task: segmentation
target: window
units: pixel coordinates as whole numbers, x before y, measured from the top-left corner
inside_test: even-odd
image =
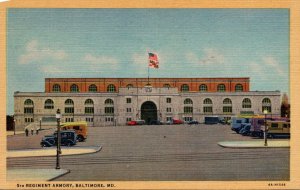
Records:
[[[227,98],[226,97],[223,101],[223,113],[232,113],[232,103],[231,99]]]
[[[33,105],[33,101],[30,99],[26,99],[24,103],[24,105]]]
[[[249,98],[245,98],[242,102],[242,108],[251,108],[251,100]]]
[[[166,107],[166,112],[171,112],[172,109],[169,107],[167,109]]]
[[[106,99],[105,102],[106,105],[113,105],[114,103],[112,99]]]
[[[207,92],[208,88],[207,85],[203,84],[202,83],[199,87],[199,91],[202,92]]]
[[[85,107],[85,113],[88,114],[93,114],[94,112],[94,107]]]
[[[74,107],[65,107],[65,113],[74,113]]]
[[[164,84],[163,87],[166,88],[170,88],[170,84]]]
[[[219,84],[217,87],[217,91],[220,92],[225,92],[226,90],[226,88],[224,84]]]
[[[184,109],[184,113],[193,113],[193,107],[189,106],[185,106]]]
[[[267,112],[270,113],[272,112],[271,105],[271,100],[268,98],[264,98],[262,102],[262,112],[265,110],[269,111]]]
[[[184,92],[188,92],[189,90],[189,86],[187,84],[183,84],[181,87],[181,91]]]
[[[74,105],[74,103],[72,99],[68,99],[65,101],[65,105]]]
[[[278,123],[271,123],[271,128],[278,128]]]
[[[192,121],[194,119],[191,117],[184,117],[184,119],[183,117],[184,121]]]
[[[189,98],[188,98],[184,100],[184,104],[193,104],[193,101]]]
[[[59,84],[54,84],[52,88],[52,92],[61,92],[61,88]]]
[[[171,103],[171,98],[166,98],[166,103]]]
[[[116,87],[112,84],[111,84],[107,86],[107,92],[116,92]]]
[[[65,122],[74,122],[74,118],[67,117],[66,119],[65,117]]]
[[[203,112],[206,113],[212,113],[213,111],[213,109],[212,100],[208,98],[206,98],[205,100],[204,98],[203,105]]]
[[[24,107],[24,113],[27,114],[33,114],[34,112],[34,111],[33,107]]]
[[[33,114],[34,112],[34,104],[32,100],[30,99],[26,99],[24,103],[24,114]]]
[[[70,88],[70,92],[79,92],[79,88],[78,85],[74,84],[72,84]]]
[[[127,112],[131,112],[131,108],[127,108],[126,110]]]
[[[172,121],[172,117],[166,117],[166,121]]]
[[[86,120],[86,122],[94,122],[94,118],[90,117],[87,117]]]
[[[113,122],[113,117],[105,117],[105,121],[108,122]]]
[[[133,88],[133,85],[131,84],[126,85],[127,88],[130,89],[128,88]]]
[[[132,118],[128,117],[130,118],[126,118],[126,122],[128,122],[132,120]]]
[[[65,102],[65,113],[74,113],[74,103],[72,99],[67,99]]]
[[[54,104],[53,100],[49,99],[47,99],[44,104],[44,109],[54,109]]]
[[[238,92],[242,92],[243,90],[243,86],[241,84],[237,84],[236,86],[235,84],[235,91]]]
[[[97,92],[97,86],[95,84],[91,84],[88,88],[88,91],[91,92]]]
[[[113,114],[114,112],[114,107],[105,107],[105,114]]]
[[[32,118],[23,118],[25,119],[25,123],[30,123],[34,122],[34,119]]]
[[[126,103],[131,103],[131,98],[126,98]]]
[[[229,98],[225,98],[223,101],[223,104],[232,104],[232,102]]]
[[[88,99],[85,101],[85,105],[93,105],[94,103],[92,99]]]
[[[223,106],[223,113],[232,113],[232,107],[230,106]]]

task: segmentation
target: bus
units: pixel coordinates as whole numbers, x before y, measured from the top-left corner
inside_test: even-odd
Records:
[[[77,122],[70,122],[62,123],[61,126],[62,130],[68,130],[72,129],[75,130],[75,131],[77,135],[77,140],[80,142],[85,141],[87,138],[87,122],[85,121],[81,121]]]
[[[268,136],[269,136],[273,138],[277,136],[288,136],[289,138],[290,134],[290,122],[288,121],[267,121]]]

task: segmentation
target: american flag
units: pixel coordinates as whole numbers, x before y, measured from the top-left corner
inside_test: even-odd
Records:
[[[157,55],[153,53],[149,53],[149,68],[154,68],[158,69],[159,68],[159,64],[158,57]]]

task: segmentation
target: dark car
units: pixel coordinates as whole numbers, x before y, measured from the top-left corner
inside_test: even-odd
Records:
[[[77,136],[75,131],[62,131],[60,132],[61,138],[61,145],[64,146],[71,146],[76,145],[77,141]],[[42,138],[42,139],[41,143],[40,143],[42,147],[47,147],[56,146],[57,144],[57,132],[56,132],[52,135],[48,135]]]
[[[195,120],[191,120],[193,121],[189,121],[188,124],[190,125],[195,124],[199,124],[199,122]]]
[[[150,123],[150,125],[162,125],[163,123],[161,121],[157,120],[152,120]]]

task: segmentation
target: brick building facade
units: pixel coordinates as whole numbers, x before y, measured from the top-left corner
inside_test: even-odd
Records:
[[[14,107],[17,130],[24,130],[24,127],[31,123],[47,122],[48,119],[54,118],[57,109],[61,110],[63,122],[86,120],[90,126],[100,127],[104,126],[125,125],[127,121],[140,119],[144,119],[147,123],[153,120],[160,120],[165,122],[174,118],[182,119],[187,121],[192,120],[204,121],[204,117],[213,115],[228,118],[241,113],[247,113],[262,114],[266,108],[270,114],[279,115],[280,111],[280,91],[249,91],[250,82],[250,78],[150,78],[149,80],[146,78],[47,78],[45,81],[45,92],[15,92],[14,97]]]

